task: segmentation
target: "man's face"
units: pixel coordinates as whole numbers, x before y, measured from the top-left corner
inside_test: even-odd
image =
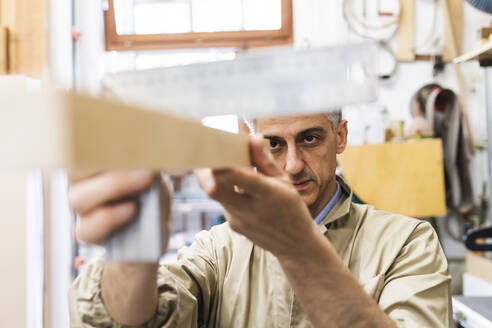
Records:
[[[336,155],[342,152],[346,147],[347,126],[346,121],[342,121],[334,131],[329,119],[324,114],[314,115],[297,116],[274,118],[257,119],[257,130],[270,140],[270,150],[277,162],[290,177],[292,182],[304,201],[308,206],[313,216],[317,215],[333,195],[336,189],[335,171],[336,167]]]

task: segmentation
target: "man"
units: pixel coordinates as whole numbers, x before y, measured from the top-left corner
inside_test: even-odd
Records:
[[[70,295],[72,325],[85,327],[131,325],[150,327],[380,327],[451,327],[450,285],[445,258],[435,233],[427,222],[375,210],[370,206],[352,204],[350,187],[335,175],[336,157],[346,148],[347,124],[337,115],[321,115],[257,119],[256,128],[262,135],[251,136],[250,143],[252,163],[257,169],[243,168],[220,170],[201,170],[198,174],[202,187],[209,196],[219,201],[226,210],[227,223],[198,234],[193,245],[180,251],[177,264],[159,267],[156,263],[104,263],[102,259],[90,264],[86,272],[75,282]],[[98,243],[131,218],[136,213],[136,204],[127,197],[149,187],[153,179],[152,172],[110,172],[85,178],[75,177],[69,191],[71,205],[79,214],[77,229],[78,238],[91,243]],[[264,137],[269,140],[269,149],[265,149]]]

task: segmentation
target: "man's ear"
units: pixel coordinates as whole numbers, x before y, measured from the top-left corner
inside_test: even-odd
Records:
[[[336,147],[337,154],[341,154],[345,149],[347,145],[347,137],[348,131],[347,124],[348,124],[347,120],[343,120],[338,124],[336,132],[337,149]]]

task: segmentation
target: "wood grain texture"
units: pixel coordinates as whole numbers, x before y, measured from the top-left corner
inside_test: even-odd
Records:
[[[348,147],[339,159],[340,165],[344,176],[356,195],[363,201],[374,206],[379,209],[415,217],[421,217],[440,216],[446,214],[443,164],[442,155],[442,144],[440,139],[429,139],[420,141],[374,145],[354,146]]]
[[[1,24],[9,28],[9,74],[20,74],[35,78],[41,78],[46,67],[48,55],[47,53],[48,35],[48,6],[49,0],[2,0],[1,15]]]
[[[113,101],[72,94],[58,94],[36,95],[0,95],[0,103],[9,104],[0,110],[0,156],[7,159],[0,164],[7,167],[75,168],[97,169],[118,168],[187,169],[205,167],[223,168],[238,166],[249,166],[248,136],[229,133],[206,127],[199,122],[123,104]]]
[[[0,74],[8,74],[9,70],[8,55],[8,48],[9,50],[8,44],[8,29],[6,26],[0,25]]]
[[[446,61],[451,61],[462,53],[463,10],[463,5],[464,1],[460,0],[443,0],[444,19],[443,34],[443,59]],[[445,18],[449,13],[449,20]]]
[[[398,60],[403,61],[414,61],[415,59],[415,0],[406,0],[400,2],[401,6],[400,11],[401,11],[399,24],[397,32],[397,51],[396,56]]]

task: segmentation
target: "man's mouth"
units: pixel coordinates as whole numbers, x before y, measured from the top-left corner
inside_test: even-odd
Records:
[[[306,189],[311,181],[312,180],[305,180],[301,181],[295,182],[293,184],[295,188],[299,191],[299,190],[303,190]]]

